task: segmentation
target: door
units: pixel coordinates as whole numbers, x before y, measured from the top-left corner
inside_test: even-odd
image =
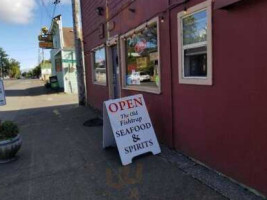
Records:
[[[113,75],[112,84],[113,82],[112,87],[113,98],[115,98],[113,99],[120,98],[120,91],[119,76],[120,72],[119,74],[119,69],[118,56],[117,45],[114,45],[110,47],[111,49],[111,56],[112,60],[111,58],[112,70]]]

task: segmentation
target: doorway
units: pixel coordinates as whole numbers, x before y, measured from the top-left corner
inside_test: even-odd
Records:
[[[113,79],[113,98],[115,99],[120,97],[119,92],[120,94],[119,79],[119,69],[118,56],[117,45],[114,45],[110,47],[111,49],[112,63],[112,67],[113,75],[112,73]]]
[[[108,44],[107,53],[108,62],[109,80],[109,95],[111,99],[116,99],[121,97],[121,91],[120,76],[120,70],[118,44],[118,38],[116,37],[111,39],[106,43]]]

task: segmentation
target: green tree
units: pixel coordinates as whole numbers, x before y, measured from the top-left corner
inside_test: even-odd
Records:
[[[21,77],[26,77],[27,76],[27,72],[23,72],[21,75],[23,76]]]
[[[32,75],[35,77],[39,78],[41,75],[41,66],[39,63],[39,65],[35,67],[32,71]]]
[[[8,65],[9,65],[9,69],[8,72],[10,73],[8,73],[10,78],[19,78],[21,73],[20,70],[20,63],[14,59],[10,59]]]
[[[0,75],[4,77],[8,75],[9,67],[9,63],[8,56],[4,50],[2,50],[4,49],[0,47],[0,73],[3,73],[1,74]]]
[[[4,50],[0,46],[0,74],[2,77],[9,76],[11,78],[19,78],[20,76],[20,63],[14,59],[12,58],[10,59]],[[1,73],[2,71],[2,75]]]
[[[33,76],[32,70],[30,70],[30,71],[26,73],[26,78],[32,78]]]

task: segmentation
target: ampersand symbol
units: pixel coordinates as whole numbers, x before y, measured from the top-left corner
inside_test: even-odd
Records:
[[[140,140],[139,135],[137,135],[133,134],[132,137],[134,143],[135,141],[135,143]]]

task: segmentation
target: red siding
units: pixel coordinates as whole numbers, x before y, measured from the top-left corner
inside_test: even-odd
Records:
[[[216,0],[214,6],[215,9],[225,8],[226,7],[234,4],[243,0]]]
[[[184,4],[170,10],[170,16],[167,8],[171,5],[180,4],[183,0],[135,0],[129,7],[135,9],[135,13],[130,12],[128,8],[118,13],[131,0],[108,0],[109,16],[116,16],[110,20],[115,22],[115,28],[110,35],[123,34],[152,18],[156,16],[164,16],[165,22],[160,24],[161,82],[162,91],[161,95],[126,90],[122,90],[122,96],[140,93],[144,95],[151,118],[161,142],[180,150],[221,172],[247,185],[267,194],[267,135],[267,124],[265,120],[267,116],[267,91],[267,81],[266,77],[267,71],[265,56],[267,49],[267,23],[266,19],[267,11],[267,2],[263,0],[255,1],[251,0],[243,1],[236,6],[223,10],[213,10],[213,86],[184,85],[178,83],[177,12],[184,10]],[[89,53],[91,49],[105,42],[106,38],[100,40],[97,27],[105,21],[105,16],[96,16],[95,8],[101,6],[105,8],[105,1],[81,0],[82,6],[83,30],[86,54],[88,102],[99,109],[102,109],[102,102],[109,98],[108,87],[93,85],[91,77],[91,62]],[[204,0],[190,0],[186,7],[192,6]]]
[[[265,122],[267,118],[267,79],[266,81],[267,70],[265,54],[267,51],[267,23],[266,19],[267,9],[267,2],[263,1],[247,1],[237,7],[223,11],[217,10],[213,12],[213,86],[199,86],[178,84],[177,35],[177,13],[181,8],[176,9],[172,11],[172,43],[173,45],[172,58],[173,87],[174,103],[173,107],[174,111],[174,120],[175,140],[176,148],[181,150],[193,157],[249,186],[254,187],[267,194],[267,186],[266,182],[267,178],[267,123]]]
[[[112,16],[113,16],[121,10],[122,8],[123,7],[129,3],[133,1],[131,0],[108,0],[109,15]]]
[[[82,21],[84,41],[85,58],[86,68],[86,79],[87,89],[88,103],[93,106],[101,110],[102,108],[103,101],[108,99],[108,87],[106,86],[96,85],[92,83],[91,62],[91,50],[96,47],[104,43],[105,43],[106,39],[99,39],[99,27],[101,23],[105,23],[105,10],[103,16],[98,16],[96,10],[97,7],[101,7],[105,8],[105,4],[106,4],[105,0],[97,0],[99,1],[91,0],[82,0],[81,3]]]

